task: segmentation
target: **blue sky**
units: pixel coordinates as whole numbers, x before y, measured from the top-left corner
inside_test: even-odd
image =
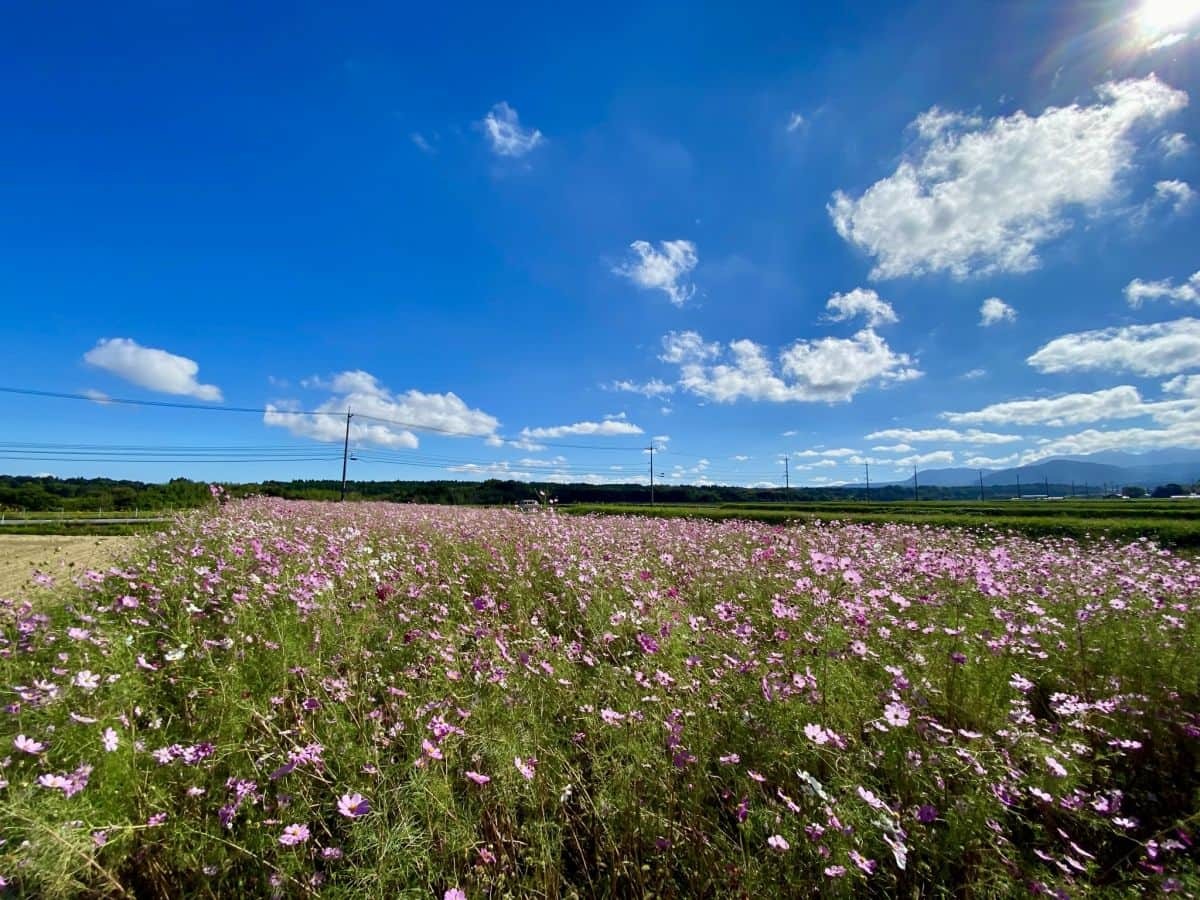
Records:
[[[913,465],[995,467],[1071,453],[1200,445],[1200,68],[1200,2],[1151,3],[806,4],[646,4],[618,15],[556,4],[419,10],[387,5],[149,3],[26,7],[9,15],[0,43],[0,90],[7,115],[0,155],[0,287],[7,335],[3,386],[204,406],[206,411],[3,395],[5,472],[227,479],[338,477],[344,409],[352,409],[353,478],[506,477],[592,481],[645,479],[649,443],[667,482],[780,483],[786,454],[794,485],[858,480],[869,462],[874,482],[902,477]]]

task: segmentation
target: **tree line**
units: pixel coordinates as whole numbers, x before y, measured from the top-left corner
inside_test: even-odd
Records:
[[[0,476],[0,509],[36,511],[162,510],[194,508],[213,502],[208,483],[181,478],[159,483],[101,478],[60,478],[40,476]],[[649,503],[650,487],[639,484],[531,483],[507,480],[465,481],[433,481],[352,481],[347,483],[347,499],[458,505],[510,505],[525,500],[565,503]],[[655,485],[654,498],[658,504],[701,504],[863,500],[880,501],[913,500],[912,485],[874,485],[869,493],[862,487],[755,488],[717,485]],[[256,494],[290,499],[335,500],[340,497],[341,483],[335,480],[295,480],[223,484],[227,496],[240,497]],[[979,500],[979,488],[971,486],[953,487],[921,486],[918,493],[921,500]],[[1015,486],[987,486],[984,499],[1005,499],[1018,496]],[[1149,492],[1157,498],[1188,492],[1185,486],[1170,484]],[[1050,485],[1051,495],[1070,496],[1070,485]],[[1147,491],[1126,489],[1127,494],[1144,496]]]

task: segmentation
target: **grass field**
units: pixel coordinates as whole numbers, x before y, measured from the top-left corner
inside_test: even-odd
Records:
[[[1008,897],[1033,892],[1106,897],[1200,890],[1194,835],[1200,820],[1200,562],[1144,542],[1078,541],[899,524],[822,524],[791,528],[741,520],[592,516],[387,504],[329,504],[255,500],[192,515],[138,544],[133,557],[67,578],[42,578],[25,599],[0,600],[0,745],[0,883],[24,896],[657,897]]]
[[[959,501],[866,503],[862,502],[832,502],[699,505],[656,505],[576,504],[560,508],[565,512],[575,514],[639,515],[670,518],[697,517],[712,520],[739,519],[772,523],[819,521],[886,524],[887,523],[1010,530],[1033,536],[1069,536],[1083,539],[1100,536],[1132,541],[1144,536],[1178,547],[1200,547],[1200,502],[1139,500],[1069,501],[1007,501],[985,503]]]

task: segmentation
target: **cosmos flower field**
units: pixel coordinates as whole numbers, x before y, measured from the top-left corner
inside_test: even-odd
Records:
[[[186,517],[110,570],[44,575],[31,595],[0,599],[0,878],[8,891],[31,896],[403,896],[430,897],[687,896],[1111,896],[1200,891],[1200,563],[1145,541],[1120,544],[893,525],[779,526],[377,504],[317,504],[251,499]]]

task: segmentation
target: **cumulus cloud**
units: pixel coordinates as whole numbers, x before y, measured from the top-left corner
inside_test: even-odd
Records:
[[[1155,411],[1155,406],[1146,403],[1136,387],[1128,384],[1089,393],[1070,393],[1055,397],[1015,400],[993,404],[978,410],[965,412],[943,412],[942,417],[955,424],[1045,425],[1059,427],[1106,420],[1138,417]]]
[[[614,268],[613,272],[629,279],[643,289],[655,289],[663,291],[674,305],[681,306],[696,292],[694,286],[683,281],[684,277],[694,269],[699,261],[695,243],[687,240],[676,240],[660,241],[658,251],[648,241],[636,240],[630,246],[637,259]]]
[[[833,294],[825,306],[829,312],[826,317],[832,321],[845,321],[859,315],[865,317],[868,327],[872,328],[886,324],[893,324],[899,321],[891,304],[880,298],[876,291],[869,289],[857,288],[849,292]]]
[[[570,436],[601,436],[637,435],[644,433],[643,429],[621,418],[611,417],[600,422],[586,421],[565,425],[521,429],[520,437],[529,440],[555,439]]]
[[[538,129],[522,128],[517,111],[506,102],[502,101],[495,104],[480,123],[487,137],[493,152],[500,157],[519,158],[531,152],[545,140],[542,134]]]
[[[857,198],[838,190],[828,208],[839,234],[875,258],[872,277],[882,279],[944,271],[957,278],[999,272],[1026,272],[1039,266],[1038,248],[1070,228],[1071,208],[1098,209],[1117,195],[1121,175],[1133,167],[1136,153],[1135,133],[1144,126],[1158,124],[1187,105],[1188,95],[1152,77],[1101,84],[1096,104],[1050,107],[1035,117],[1022,112],[986,120],[931,108],[914,123],[919,139],[915,153]]]
[[[816,458],[820,457],[833,458],[840,458],[851,457],[858,453],[858,451],[850,448],[812,448],[801,451],[797,451],[793,455],[799,458]]]
[[[869,385],[909,380],[921,376],[909,355],[894,352],[879,335],[867,327],[848,339],[830,338],[797,341],[779,352],[777,360],[769,358],[764,347],[745,339],[732,341],[724,351],[720,345],[707,343],[695,332],[671,333],[663,338],[664,354],[659,358],[680,365],[679,384],[681,388],[706,399],[722,403],[743,399],[776,402],[844,402]]]
[[[360,370],[341,372],[330,380],[308,379],[310,385],[331,390],[334,395],[310,411],[298,412],[295,403],[267,404],[263,422],[269,426],[287,428],[292,434],[328,442],[341,442],[345,436],[345,412],[352,411],[350,438],[354,444],[413,449],[420,445],[415,431],[426,430],[453,436],[476,436],[498,441],[495,432],[499,425],[498,419],[482,411],[471,408],[452,392],[441,394],[411,390],[395,395],[370,373]]]
[[[1193,414],[1167,426],[1159,428],[1131,428],[1107,430],[1091,429],[1040,443],[1036,448],[1022,454],[1022,463],[1028,463],[1047,458],[1066,455],[1082,455],[1109,450],[1120,450],[1130,452],[1140,452],[1155,449],[1177,447],[1200,448],[1200,416]]]
[[[1145,281],[1135,278],[1125,288],[1125,297],[1130,306],[1137,308],[1146,300],[1161,299],[1182,303],[1187,302],[1200,303],[1200,270],[1191,275],[1187,281],[1178,285],[1174,284],[1172,278],[1155,281]]]
[[[1175,213],[1180,213],[1190,205],[1194,199],[1195,193],[1189,184],[1180,180],[1174,179],[1172,180],[1161,180],[1155,183],[1155,198],[1158,202],[1169,204]]]
[[[894,440],[906,442],[921,443],[937,442],[942,443],[995,444],[1012,443],[1023,439],[1021,435],[989,432],[973,429],[962,431],[946,428],[927,429],[893,428],[876,431],[866,435],[866,440]]]
[[[1026,360],[1030,365],[1045,373],[1104,370],[1129,372],[1147,377],[1173,374],[1200,366],[1200,321],[1191,317],[1147,325],[1134,325],[1068,334],[1050,341]]]
[[[82,358],[90,365],[109,372],[125,380],[150,390],[168,394],[194,397],[201,400],[219,402],[223,399],[220,389],[215,385],[198,383],[197,376],[200,367],[194,360],[159,349],[144,347],[129,338],[100,339]]]
[[[642,383],[629,380],[616,380],[608,386],[610,390],[634,393],[650,398],[662,397],[674,393],[675,387],[656,378],[654,378]]]
[[[980,307],[980,326],[989,326],[1004,322],[1015,322],[1017,315],[1016,311],[1013,307],[997,297],[992,297],[984,300]]]

